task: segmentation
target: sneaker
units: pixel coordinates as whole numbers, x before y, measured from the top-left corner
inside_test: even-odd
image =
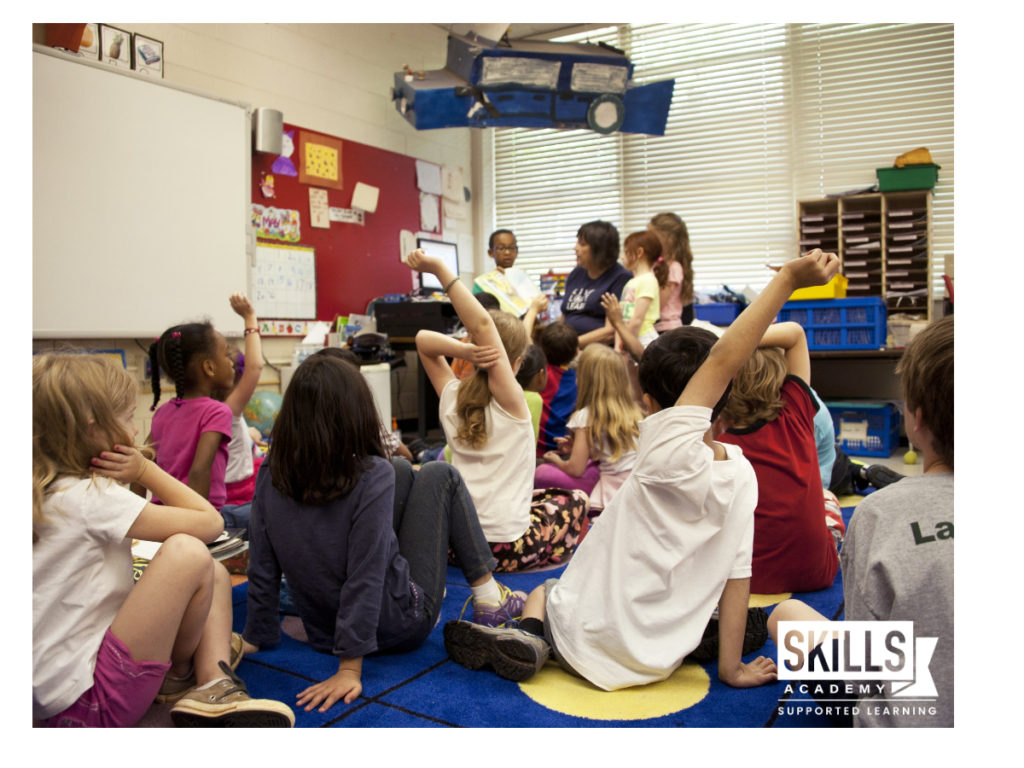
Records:
[[[473,622],[479,624],[490,627],[497,627],[516,622],[520,618],[527,597],[526,593],[519,591],[512,591],[502,583],[496,583],[502,598],[501,603],[491,603],[482,601],[473,602],[471,595],[464,604],[460,619],[465,613],[469,605],[473,603]]]
[[[175,704],[170,713],[174,725],[178,727],[294,727],[294,712],[285,704],[276,700],[250,698],[244,683],[222,660],[220,667],[227,675],[227,679],[221,679],[206,689],[193,688]]]
[[[853,491],[858,493],[862,493],[869,488],[871,484],[867,474],[868,466],[856,461],[850,461],[849,478]]]
[[[479,624],[460,620],[446,622],[443,633],[446,651],[455,662],[469,669],[477,670],[489,664],[500,677],[518,682],[529,678],[542,668],[550,652],[550,646],[543,638],[516,628],[483,626]]]
[[[883,488],[904,478],[906,476],[895,471],[884,465],[876,464],[867,467],[866,472],[868,480],[873,487],[877,489]]]
[[[194,671],[185,678],[179,678],[170,675],[166,675],[155,700],[160,703],[172,703],[177,701],[196,685]],[[231,671],[236,669],[244,654],[242,636],[238,633],[232,633],[231,638],[229,664]]]

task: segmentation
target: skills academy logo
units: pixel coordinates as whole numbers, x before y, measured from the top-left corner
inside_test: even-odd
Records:
[[[857,715],[866,710],[874,714],[915,715],[933,715],[938,694],[929,666],[939,638],[915,637],[912,621],[779,621],[778,628],[780,640],[777,663],[779,679],[788,681],[784,692],[812,695],[815,701],[812,705],[792,703],[780,708],[779,714],[800,714],[808,712],[827,715]]]

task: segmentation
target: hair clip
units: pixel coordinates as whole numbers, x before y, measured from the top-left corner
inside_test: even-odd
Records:
[[[176,331],[172,332],[172,338],[180,338],[181,334],[180,331]]]

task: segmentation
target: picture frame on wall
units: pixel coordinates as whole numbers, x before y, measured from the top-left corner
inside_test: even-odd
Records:
[[[135,33],[132,37],[132,69],[141,74],[162,78],[164,74],[164,66],[163,45],[162,41]]]
[[[86,23],[83,32],[82,40],[77,52],[82,57],[91,61],[98,61],[100,48],[99,43],[99,33],[98,24],[94,23]]]
[[[100,24],[99,31],[100,61],[106,64],[131,70],[132,56],[132,36],[130,32],[110,25]]]

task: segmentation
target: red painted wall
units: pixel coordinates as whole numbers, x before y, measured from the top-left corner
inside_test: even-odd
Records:
[[[326,187],[329,207],[350,208],[355,183],[360,182],[379,188],[377,211],[364,216],[364,225],[331,222],[329,230],[310,226],[308,189],[311,185],[300,183],[297,177],[271,171],[277,156],[253,153],[252,203],[268,207],[299,210],[300,217],[300,245],[315,248],[317,301],[317,320],[332,320],[337,314],[364,313],[370,300],[388,293],[407,293],[413,284],[410,271],[399,259],[400,230],[418,231],[420,227],[419,195],[414,158],[342,139],[342,180],[344,188],[339,190]],[[290,159],[298,167],[299,131],[336,138],[328,134],[285,123],[284,133],[292,132],[295,149]],[[259,188],[265,174],[274,175],[274,198],[265,198]],[[260,239],[261,243],[280,242]]]

